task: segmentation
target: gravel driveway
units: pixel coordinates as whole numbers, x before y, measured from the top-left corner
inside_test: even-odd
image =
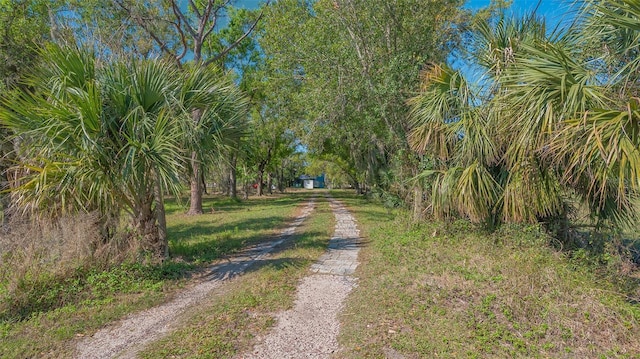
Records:
[[[336,219],[336,227],[328,249],[310,269],[310,275],[304,278],[298,286],[294,308],[276,315],[277,324],[265,337],[261,338],[251,352],[237,357],[242,359],[271,358],[275,359],[294,358],[328,358],[339,349],[337,339],[339,328],[338,315],[348,294],[356,286],[356,279],[352,276],[358,264],[359,234],[354,218],[339,201],[329,198],[331,207]],[[203,281],[177,295],[175,299],[163,305],[131,315],[119,322],[101,330],[77,344],[77,357],[85,359],[120,358],[135,358],[136,354],[148,344],[160,338],[174,329],[172,325],[178,317],[223,284],[225,280],[235,277],[257,261],[265,258],[278,246],[288,240],[314,209],[314,200],[310,200],[296,219],[275,241],[260,244],[247,249],[225,262],[212,266],[209,270],[211,274]]]
[[[109,326],[78,342],[76,349],[76,357],[83,359],[132,358],[147,344],[160,338],[173,330],[172,324],[176,322],[176,318],[184,313],[190,307],[198,304],[198,302],[208,296],[210,292],[221,286],[225,280],[232,278],[240,274],[257,261],[262,260],[274,249],[289,239],[294,234],[296,230],[314,209],[314,199],[308,202],[294,222],[281,233],[277,240],[263,243],[247,248],[236,255],[209,268],[210,275],[206,276],[204,280],[177,295],[175,299],[165,304],[137,313],[132,314],[121,321]]]
[[[339,202],[330,198],[330,203],[336,219],[336,226],[334,235],[330,241],[328,250],[311,268],[312,275],[305,277],[297,288],[297,297],[293,308],[277,315],[277,324],[270,332],[252,351],[238,357],[244,359],[257,359],[270,358],[274,359],[315,358],[330,358],[338,349],[337,338],[339,331],[338,315],[348,294],[356,286],[356,279],[352,276],[358,264],[357,260],[359,248],[359,233],[354,218]]]

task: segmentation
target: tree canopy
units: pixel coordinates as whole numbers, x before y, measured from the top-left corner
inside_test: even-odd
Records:
[[[202,213],[202,186],[212,177],[234,198],[239,177],[246,196],[254,185],[258,194],[285,186],[304,172],[325,172],[336,183],[347,183],[361,193],[383,197],[395,205],[413,206],[415,218],[430,215],[443,218],[463,217],[493,227],[509,222],[544,223],[558,234],[568,231],[574,211],[586,209],[594,227],[619,226],[634,219],[640,176],[637,83],[639,79],[638,20],[640,11],[632,0],[592,0],[583,2],[571,25],[550,29],[538,14],[507,15],[503,0],[475,13],[464,7],[464,1],[376,0],[269,0],[253,11],[237,7],[233,1],[99,0],[66,2],[27,0],[18,2],[1,1],[2,106],[4,174],[12,172],[11,202],[24,212],[97,211],[111,215],[124,211],[131,215],[137,234],[162,233],[162,193],[180,194],[189,182],[191,214]]]

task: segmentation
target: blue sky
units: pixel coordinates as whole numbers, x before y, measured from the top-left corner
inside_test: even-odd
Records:
[[[541,13],[551,14],[556,11],[560,8],[566,7],[567,2],[564,0],[541,0],[539,8]],[[513,0],[512,7],[516,11],[520,11],[518,12],[533,10],[538,4],[539,0]],[[474,8],[478,8],[483,7],[489,5],[490,1],[488,0],[467,0],[467,7]]]
[[[546,17],[550,26],[560,22],[564,19],[568,18],[568,10],[571,0],[513,0],[512,5],[512,10],[516,13],[523,13],[531,11],[540,3],[538,10],[539,14]],[[255,8],[265,1],[263,0],[237,0],[234,5],[249,8]],[[467,0],[466,6],[472,9],[477,9],[489,5],[490,0]]]
[[[243,7],[251,9],[258,7],[258,6],[265,1],[262,0],[239,0],[234,3],[235,6]]]
[[[538,14],[545,17],[549,26],[555,25],[564,21],[570,21],[571,17],[571,5],[574,1],[568,0],[513,0],[511,10],[517,14],[521,14],[530,12],[537,8]],[[489,5],[490,0],[468,0],[466,6],[472,9],[477,9]]]

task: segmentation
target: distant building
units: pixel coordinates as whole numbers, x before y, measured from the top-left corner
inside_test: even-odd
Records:
[[[313,188],[325,188],[325,175],[323,174],[313,179]]]
[[[303,175],[296,179],[295,184],[294,182],[294,187],[301,188],[309,189],[320,188],[325,188],[325,178],[324,174],[316,177],[312,177],[307,175]]]

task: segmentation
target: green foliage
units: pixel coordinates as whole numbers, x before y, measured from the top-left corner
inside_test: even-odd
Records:
[[[50,40],[50,31],[49,12],[56,12],[59,5],[57,1],[39,0],[17,1],[2,0],[0,4],[0,49],[0,91],[9,89],[19,84],[21,78],[28,73],[38,61],[37,47]]]
[[[26,81],[33,91],[17,92],[5,98],[0,113],[0,120],[24,143],[19,149],[20,160],[16,167],[24,173],[20,186],[14,189],[17,204],[26,212],[61,213],[68,211],[98,211],[105,217],[117,217],[122,209],[130,215],[135,236],[141,237],[144,248],[161,254],[166,246],[156,229],[156,216],[161,215],[162,191],[180,194],[180,177],[188,163],[187,158],[193,150],[202,157],[222,146],[232,146],[242,132],[244,101],[233,84],[220,73],[204,67],[198,67],[182,72],[162,61],[145,61],[98,63],[93,54],[87,51],[50,45],[43,53],[45,63]],[[191,118],[194,110],[200,111],[200,120],[195,123]]]
[[[298,120],[294,127],[311,154],[328,161],[338,160],[338,166],[348,165],[345,172],[354,187],[381,186],[389,190],[389,181],[384,180],[385,173],[392,173],[400,184],[405,179],[412,159],[407,149],[405,97],[416,87],[420,67],[427,61],[439,61],[447,58],[453,45],[459,40],[457,26],[465,20],[465,12],[460,9],[462,2],[456,1],[425,2],[410,0],[393,2],[383,1],[277,1],[267,8],[260,43],[272,68],[270,79],[281,85],[273,91],[290,102],[287,107]]]
[[[568,199],[575,195],[589,209],[592,220],[599,226],[626,224],[634,218],[636,209],[632,204],[639,182],[638,131],[634,124],[638,105],[623,94],[628,83],[637,77],[633,69],[633,57],[618,57],[619,72],[613,74],[606,64],[612,61],[604,56],[594,57],[592,43],[604,41],[604,31],[597,31],[599,15],[617,6],[613,2],[586,2],[581,19],[571,28],[547,33],[544,21],[533,14],[521,18],[500,16],[476,22],[470,61],[483,70],[483,84],[468,84],[460,72],[445,65],[433,65],[423,71],[421,92],[408,102],[412,107],[412,127],[409,139],[414,149],[437,159],[436,167],[422,175],[432,180],[431,208],[439,216],[458,214],[477,222],[493,224],[504,222],[534,223],[540,221],[557,229],[568,220],[573,202]],[[610,31],[617,25],[622,32],[630,22],[621,19],[618,25],[606,22]],[[617,16],[632,17],[629,12],[621,11]]]
[[[58,308],[70,307],[86,302],[96,302],[112,300],[115,296],[129,293],[150,292],[162,292],[165,281],[178,279],[183,276],[186,271],[194,268],[186,264],[144,265],[137,263],[125,263],[106,270],[102,268],[84,269],[78,268],[74,274],[57,276],[46,273],[40,274],[34,273],[19,280],[13,290],[2,297],[3,303],[0,314],[0,320],[4,322],[20,321],[29,319]]]

